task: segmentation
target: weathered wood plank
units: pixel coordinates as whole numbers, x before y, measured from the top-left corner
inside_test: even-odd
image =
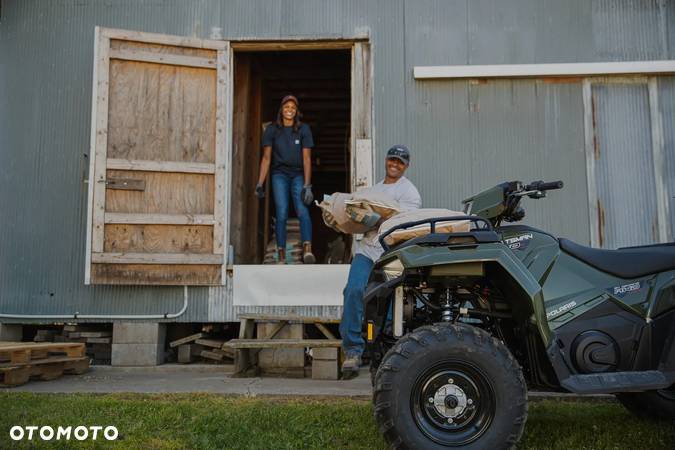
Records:
[[[228,224],[225,216],[229,206],[227,188],[230,184],[232,136],[229,132],[231,121],[232,72],[231,67],[231,54],[228,42],[223,49],[218,51],[217,62],[217,79],[215,96],[216,100],[215,123],[215,165],[213,209],[215,220],[213,232],[214,253],[224,255],[226,251]],[[225,263],[222,268],[222,279],[226,280],[226,268]]]
[[[349,49],[354,45],[354,41],[340,40],[317,40],[315,41],[304,40],[300,41],[271,42],[269,41],[249,42],[243,41],[231,42],[232,49],[243,51],[286,51],[309,50],[326,50]]]
[[[196,344],[201,345],[208,347],[220,349],[226,341],[222,340],[208,339],[200,338],[195,341]]]
[[[139,172],[108,170],[106,175],[110,178],[121,178],[132,177],[144,180],[147,188],[143,191],[106,190],[106,212],[121,213],[183,214],[214,214],[214,193],[213,176],[206,174],[196,174],[149,172]]]
[[[313,316],[306,316],[308,317],[292,314],[238,314],[239,320],[244,319],[251,320],[257,322],[280,321],[307,323],[340,323],[340,318],[323,317]]]
[[[105,192],[106,166],[108,139],[109,87],[110,64],[109,59],[110,40],[104,35],[99,32],[99,39],[96,44],[98,49],[96,65],[97,79],[95,92],[96,100],[96,107],[94,113],[96,123],[95,128],[96,137],[94,150],[89,158],[94,158],[94,172],[89,175],[89,183],[93,185],[91,252],[100,252],[103,248],[104,218],[106,197]]]
[[[175,253],[102,253],[92,253],[92,263],[106,263],[113,264],[117,263],[124,264],[222,264],[223,260],[223,255],[203,254]]]
[[[212,227],[208,226],[160,225],[113,224],[106,224],[104,252],[123,253],[190,253],[213,254],[213,238]]]
[[[211,163],[186,162],[178,161],[161,161],[108,158],[107,163],[107,169],[124,170],[184,173],[192,173],[211,174],[215,173],[215,164]]]
[[[213,69],[216,67],[216,60],[201,57],[167,54],[157,53],[144,51],[124,50],[114,49],[110,51],[110,58],[131,61],[135,61],[151,63],[175,65],[190,67]]]
[[[258,339],[233,339],[224,344],[224,347],[228,347],[238,349],[274,348],[304,348],[327,347],[341,347],[341,340],[335,339],[272,339],[268,340]]]
[[[214,285],[221,285],[221,265],[207,265],[187,264],[179,265],[143,264],[92,264],[92,282],[103,284],[136,285],[168,285],[172,286],[191,285],[209,286]]]
[[[205,336],[205,334],[200,332],[195,334],[179,339],[170,342],[170,346],[171,348],[192,342]]]
[[[143,180],[127,178],[119,179],[121,178],[107,178],[106,181],[106,189],[119,189],[126,190],[145,191],[145,181]]]
[[[117,60],[111,60],[110,65],[110,85],[108,141],[108,158],[120,159],[214,163],[215,138],[216,82],[216,70],[204,69]]]
[[[162,34],[110,28],[101,28],[101,33],[108,38],[113,39],[152,43],[183,47],[191,47],[216,50],[224,47],[226,41],[209,40],[194,38]]]
[[[134,213],[113,213],[109,212],[105,214],[105,224],[143,224],[166,225],[213,225],[214,221],[213,215],[207,214],[156,214]]]
[[[326,337],[329,339],[337,339],[333,334],[326,326],[321,323],[317,322],[313,323],[324,335]]]

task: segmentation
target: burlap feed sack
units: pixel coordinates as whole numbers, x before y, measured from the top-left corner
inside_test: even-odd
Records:
[[[389,218],[399,212],[399,204],[386,195],[367,188],[353,194],[335,193],[317,205],[322,209],[322,217],[327,226],[339,232],[350,234],[364,234],[373,227],[364,223],[373,223],[373,212],[380,217]]]
[[[436,209],[428,208],[414,210],[398,214],[381,224],[377,234],[381,235],[393,228],[404,223],[440,217],[449,217],[466,215],[464,213],[446,209]],[[431,232],[431,227],[429,223],[425,223],[409,228],[396,230],[384,239],[386,244],[392,246],[416,237],[427,235]],[[434,230],[438,233],[467,232],[470,230],[471,222],[467,220],[454,221],[437,222]]]

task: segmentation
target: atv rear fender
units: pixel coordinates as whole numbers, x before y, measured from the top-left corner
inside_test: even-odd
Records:
[[[547,322],[542,290],[538,282],[508,247],[501,243],[492,242],[471,246],[461,246],[456,248],[445,246],[429,247],[409,246],[397,249],[384,257],[374,266],[376,270],[396,258],[401,261],[405,269],[403,275],[397,278],[374,285],[367,292],[364,299],[366,305],[375,299],[386,298],[400,285],[405,282],[406,274],[419,268],[457,266],[457,273],[463,273],[465,267],[480,263],[484,265],[486,277],[493,283],[503,289],[503,293],[512,306],[514,316],[523,318],[530,321],[537,327],[545,347],[549,346],[552,334]]]

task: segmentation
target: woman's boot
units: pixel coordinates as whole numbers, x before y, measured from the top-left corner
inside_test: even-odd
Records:
[[[306,264],[314,264],[316,261],[316,259],[312,252],[311,243],[310,241],[307,241],[303,242],[303,262]]]
[[[277,251],[278,258],[277,263],[278,264],[286,264],[286,249],[284,248],[278,248]]]

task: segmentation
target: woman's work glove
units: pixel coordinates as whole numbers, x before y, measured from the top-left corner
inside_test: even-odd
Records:
[[[314,199],[312,191],[312,186],[313,185],[309,184],[308,185],[304,185],[301,192],[301,198],[304,204],[308,206],[312,203],[313,199]]]
[[[255,191],[255,195],[260,199],[264,198],[265,194],[262,184],[258,183],[256,186]]]

